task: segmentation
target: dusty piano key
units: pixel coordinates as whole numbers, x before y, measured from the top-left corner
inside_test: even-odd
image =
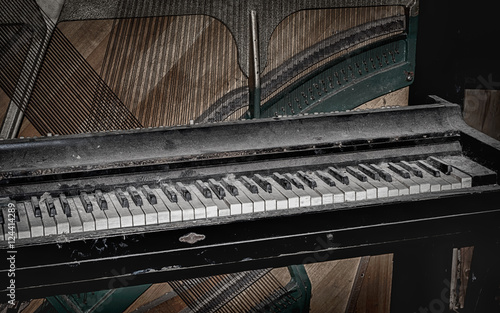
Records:
[[[178,193],[181,195],[183,199],[187,201],[191,201],[192,200],[192,196],[188,189],[182,183],[178,182],[175,185],[175,187]]]
[[[291,182],[284,176],[279,173],[275,172],[272,175],[272,179],[278,183],[283,189],[287,190],[291,190]]]
[[[334,180],[331,176],[326,173],[322,171],[319,170],[314,172],[316,176],[328,186],[334,186],[336,185]]]
[[[194,220],[195,218],[195,213],[194,209],[189,202],[184,199],[180,194],[179,195],[176,189],[175,191],[177,200],[176,204],[177,204],[181,211],[182,215],[181,214],[182,221],[190,220]],[[168,202],[164,202],[167,204],[167,208],[170,208],[168,204]],[[171,219],[172,217],[172,211],[171,213]],[[172,221],[174,221],[173,218]]]
[[[70,227],[68,218],[64,212],[63,208],[60,201],[59,202],[56,198],[54,202],[53,200],[54,209],[55,213],[54,218],[56,222],[56,225],[58,234],[66,233],[70,233]]]
[[[396,179],[406,187],[408,188],[409,192],[409,194],[416,194],[420,193],[420,185],[410,178],[406,179],[399,176],[400,177],[396,176],[394,178]]]
[[[120,228],[121,226],[121,222],[120,217],[109,196],[109,194],[104,194],[102,195],[107,204],[107,209],[103,211],[108,221],[108,228],[111,229],[116,228]]]
[[[346,169],[347,173],[345,174],[349,177],[350,185],[356,185],[362,188],[366,193],[366,199],[376,199],[377,195],[377,191],[375,187],[368,183],[368,177],[365,175],[354,169],[352,170]],[[351,173],[357,171],[357,176],[352,175]]]
[[[191,196],[191,200],[188,201],[191,206],[193,207],[195,216],[195,219],[203,219],[207,217],[207,214],[206,209],[204,205],[200,200],[197,195],[194,194],[194,190],[196,190],[196,187],[189,185],[185,185],[186,189],[190,192]]]
[[[133,226],[132,216],[128,208],[129,207],[126,207],[122,206],[122,202],[120,201],[116,195],[118,193],[114,192],[112,192],[107,194],[109,198],[111,201],[110,205],[112,204],[115,208],[120,218],[120,221],[121,227],[129,227]],[[126,201],[128,206],[128,203],[122,191],[122,194],[125,199],[124,201]]]
[[[272,193],[272,186],[269,181],[259,174],[255,174],[253,177],[253,181],[265,191],[265,192]]]
[[[190,220],[194,220],[194,212],[188,203],[184,199],[180,199],[179,202],[173,202],[167,197],[165,193],[160,190],[155,188],[153,190],[157,196],[158,204],[154,206],[158,212],[163,211],[163,205],[169,212],[169,218],[171,222],[178,222],[184,220],[183,211],[179,204],[189,206],[191,215]]]
[[[442,160],[453,166],[453,170],[451,175],[456,172],[459,171],[471,177],[470,187],[484,185],[495,184],[497,180],[497,174],[493,171],[463,156],[447,156],[445,157],[441,157]],[[465,181],[466,187],[469,184],[468,179]]]
[[[298,171],[297,174],[297,175],[309,188],[313,189],[317,187],[317,182],[309,175],[302,171]]]
[[[287,173],[283,174],[283,176],[290,181],[293,185],[299,189],[303,189],[304,191],[304,185],[299,178],[296,177],[289,173]]]
[[[95,209],[90,212],[94,218],[96,230],[103,230],[108,229],[108,221],[106,215],[105,215],[103,210],[99,209],[95,196],[91,194],[88,195],[90,201]]]
[[[158,223],[167,223],[171,221],[170,212],[163,200],[161,198],[162,196],[165,197],[165,201],[171,201],[165,196],[161,189],[153,188],[155,189],[151,189],[155,197],[156,201],[153,205],[153,206],[157,212],[158,218]],[[182,214],[181,210],[177,204],[172,202],[170,202],[170,205],[173,206],[175,205],[175,211],[179,212],[177,217],[177,221],[182,221]]]
[[[358,167],[359,171],[363,173],[368,177],[374,180],[380,180],[380,175],[374,170],[367,165],[365,164],[359,164]]]
[[[334,191],[336,190],[336,187],[332,186],[331,187],[327,185],[318,177],[312,172],[308,172],[307,175],[312,181],[313,179],[315,183],[314,185],[316,186],[313,190],[320,194],[322,198],[322,204],[324,205],[333,204],[335,201]],[[337,200],[341,195],[343,198],[343,195],[337,194]]]
[[[237,196],[239,193],[238,188],[233,184],[235,183],[231,182],[228,178],[223,178],[221,182],[222,186],[233,196]]]
[[[395,173],[401,177],[405,179],[411,178],[410,177],[410,172],[409,172],[401,166],[395,163],[391,162],[388,163],[388,168]]]
[[[440,171],[431,165],[426,162],[422,160],[418,160],[416,163],[421,169],[435,177],[440,177]]]
[[[285,173],[284,175],[291,183],[291,191],[299,197],[299,205],[300,207],[304,207],[311,206],[311,193],[305,190],[305,187],[297,178],[293,177],[293,175],[289,173]],[[315,204],[313,205],[319,205],[321,202],[321,198],[316,192],[315,196],[313,193],[313,197],[317,198],[315,200],[314,198]],[[294,182],[293,184],[293,180],[297,180],[300,187],[298,187]],[[307,189],[310,190],[310,188]]]
[[[328,173],[331,175],[341,183],[345,185],[349,185],[349,179],[347,175],[346,176],[345,171],[339,169],[334,167],[328,167]]]
[[[194,185],[201,193],[205,198],[212,198],[212,193],[209,187],[206,185],[200,180],[196,180],[194,184]]]
[[[408,175],[405,175],[402,171],[400,175],[396,170],[395,170],[388,164],[383,163],[379,166],[383,169],[394,172],[396,174],[392,176],[393,178],[391,184],[397,191],[397,196],[409,195],[409,188],[405,185],[400,182],[400,180],[405,179],[403,176],[407,176],[409,179],[410,175],[408,171],[404,170]],[[389,196],[393,196],[395,195],[391,192]]]
[[[175,192],[173,188],[166,184],[161,184],[161,189],[165,194],[170,201],[174,203],[177,203],[178,201],[177,193]]]
[[[432,175],[425,171],[422,171],[423,177],[421,178],[428,182],[429,182],[431,188],[431,192],[435,192],[443,190],[451,190],[451,184],[449,184],[445,181],[440,178],[442,177],[436,177]]]
[[[128,208],[129,208],[129,199],[126,197],[124,192],[119,188],[117,188],[114,193],[117,199],[121,206],[121,207]]]
[[[427,162],[428,162],[433,166],[439,170],[443,173],[447,175],[449,175],[452,171],[452,166],[449,164],[433,156],[431,156],[427,158]]]
[[[336,176],[331,175],[340,183],[336,183],[336,187],[342,194],[343,192],[343,200],[338,202],[347,202],[356,201],[356,191],[350,186],[349,177],[348,177],[346,172],[337,168],[335,168],[341,175],[339,180]],[[341,182],[349,182],[349,184],[345,184]]]
[[[212,202],[211,193],[210,191],[210,197],[208,198],[203,194],[200,191],[197,187],[190,185],[189,186],[185,186],[191,191],[193,199],[194,200],[195,199],[199,201],[201,205],[203,213],[199,212],[198,216],[201,216],[198,218],[205,218],[216,217],[218,216],[218,212],[217,207],[213,201]],[[195,219],[198,219],[197,214],[195,210]],[[195,207],[194,204],[193,207]],[[192,200],[191,203],[193,202]]]
[[[453,176],[449,175],[442,175],[441,177],[442,179],[450,184],[451,184],[451,189],[458,189],[462,188],[462,184],[460,180]]]
[[[47,235],[57,234],[57,230],[56,225],[54,218],[49,216],[47,207],[45,201],[39,201],[39,204],[41,213],[42,223],[44,226],[44,234]]]
[[[229,215],[229,208],[218,196],[214,197],[208,197],[208,198],[198,190],[200,194],[199,198],[204,204],[206,208],[207,216],[207,218],[212,217],[221,216],[225,216]],[[208,188],[208,184],[202,182],[203,185]],[[222,193],[225,194],[225,190],[222,190]],[[215,207],[214,208],[213,210],[211,206]],[[219,185],[221,188],[223,187]]]
[[[32,237],[40,237],[44,235],[43,226],[42,222],[41,217],[35,217],[31,201],[25,201],[24,203],[27,217],[30,226],[31,232]]]
[[[237,196],[234,196],[228,189],[226,192],[225,190],[225,195],[222,199],[229,209],[229,215],[238,215],[242,213],[242,203],[238,200]],[[251,202],[250,201],[247,197],[247,203]],[[239,196],[239,192],[237,195]]]
[[[378,180],[373,179],[370,177],[368,177],[367,182],[368,183],[373,186],[376,190],[376,198],[385,198],[389,196],[388,194],[389,192],[389,188],[387,185],[391,183],[386,182],[382,182]]]
[[[308,196],[309,194],[311,206],[315,206],[323,204],[322,203],[322,197],[319,193],[312,189],[307,185],[303,184],[303,189],[299,189],[299,191],[303,190]],[[299,178],[297,177],[296,177],[297,179]]]
[[[95,230],[95,223],[94,218],[91,213],[87,213],[81,201],[81,197],[68,197],[68,201],[71,208],[72,202],[73,202],[79,215],[82,222],[83,231],[85,232],[87,231],[91,231]],[[43,219],[43,215],[42,213],[42,217]]]
[[[258,194],[252,192],[245,186],[244,186],[242,182],[236,180],[232,182],[238,189],[240,193],[236,197],[242,205],[242,209],[241,213],[244,214],[253,212],[254,204],[260,207],[265,208],[265,204],[261,197],[258,196]],[[258,193],[258,189],[257,190]]]
[[[259,196],[265,201],[272,201],[270,202],[274,204],[274,200],[276,203],[276,209],[278,210],[283,209],[287,209],[288,207],[288,201],[285,196],[284,196],[279,192],[273,189],[271,183],[266,178],[262,177],[261,178],[262,182],[264,186],[266,186],[267,190],[265,190],[259,185],[257,185],[259,192]],[[254,208],[254,212],[258,212],[255,209],[255,205]],[[266,212],[267,210],[267,204],[266,206]],[[271,207],[271,209],[275,209],[273,208]]]
[[[75,205],[74,201],[70,200],[71,199],[66,199],[69,207],[70,214],[69,216],[65,213],[68,218],[68,221],[70,229],[70,233],[75,233],[82,232],[84,231],[82,221],[77,211],[76,205]]]
[[[35,217],[41,217],[41,211],[37,197],[33,196],[31,197],[31,201],[34,212]]]
[[[87,213],[90,213],[93,209],[92,205],[90,201],[86,192],[81,192],[80,194],[80,198],[82,205]]]
[[[347,176],[348,176],[350,181],[351,181],[353,177],[357,179],[356,183],[357,182],[366,182],[367,180],[367,176],[362,173],[358,170],[351,166],[347,166],[346,168]]]
[[[59,200],[60,200],[63,211],[64,214],[68,217],[72,216],[71,215],[71,211],[67,199],[66,195],[61,193],[59,196]]]
[[[31,236],[31,231],[28,219],[27,214],[24,203],[23,202],[19,202],[15,204],[19,218],[19,220],[16,224],[17,233],[19,239],[28,238],[32,237]]]
[[[156,195],[155,195],[150,187],[146,185],[143,185],[141,189],[142,192],[149,204],[153,205],[157,204],[157,200]]]
[[[45,201],[48,214],[50,215],[48,216],[54,217],[56,214],[56,212],[53,199],[49,193],[44,193],[40,199],[40,201]]]
[[[108,209],[108,205],[106,200],[103,195],[103,194],[100,190],[96,190],[95,193],[95,199],[98,207],[102,210],[106,210]]]
[[[131,186],[128,186],[126,190],[130,196],[130,197],[135,205],[137,206],[141,206],[142,204],[142,199],[139,193],[135,187]]]
[[[355,192],[355,201],[366,200],[367,198],[367,194],[366,189],[363,188],[358,184],[359,180],[358,180],[353,176],[349,173],[345,173],[348,177],[350,182],[348,186],[349,187]],[[373,194],[375,194],[375,190],[373,187]],[[344,187],[345,189],[345,186],[341,186]]]
[[[209,179],[208,182],[209,187],[210,187],[215,194],[218,199],[223,199],[226,195],[225,188],[224,190],[223,186],[213,179]]]
[[[377,172],[382,179],[387,182],[392,182],[392,175],[387,171],[382,168],[378,165],[374,164],[370,164],[370,168]]]
[[[328,192],[331,192],[332,196],[333,203],[341,203],[346,201],[346,195],[348,199],[350,197],[349,192],[344,192],[344,190],[351,190],[345,185],[341,186],[343,187],[338,186],[343,184],[335,184],[335,186],[330,186],[332,185],[326,183],[324,180],[317,176],[317,174],[318,170],[314,175],[312,174],[310,175],[314,177],[314,179],[318,181],[318,186],[322,186],[324,189],[325,187]],[[327,178],[327,181],[335,181],[335,179],[331,175],[324,172],[322,172],[323,178]]]
[[[273,191],[274,191],[283,195],[287,200],[287,208],[291,209],[294,208],[298,208],[300,203],[299,201],[299,197],[293,192],[291,190],[287,190],[283,188],[280,184],[275,181],[271,180],[269,180],[272,186]]]
[[[140,206],[143,212],[144,212],[146,225],[153,225],[158,224],[158,216],[157,212],[154,207],[153,207],[142,193],[138,193],[141,198],[141,202],[142,204]]]
[[[226,216],[230,216],[231,214],[231,210],[229,206],[225,200],[224,201],[225,197],[222,199],[217,198],[219,197],[216,197],[212,198],[212,200],[215,204],[217,208],[218,214],[219,217]]]
[[[132,217],[133,226],[143,226],[146,224],[145,215],[140,206],[137,206],[128,192],[123,192],[123,193],[127,200],[129,206],[128,207]]]
[[[259,185],[256,185],[257,189],[257,193],[252,195],[252,194],[247,192],[247,190],[243,189],[247,194],[247,195],[253,202],[253,212],[261,212],[271,210],[276,210],[278,207],[278,199],[275,198],[275,194],[270,194],[262,189]]]
[[[449,175],[454,177],[457,179],[461,182],[462,188],[471,188],[472,186],[472,177],[462,171],[455,168],[451,174]]]
[[[421,171],[417,166],[406,161],[400,161],[399,165],[411,173],[411,174],[421,178],[423,177],[422,169]]]

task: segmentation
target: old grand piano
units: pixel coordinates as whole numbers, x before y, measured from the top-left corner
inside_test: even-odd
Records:
[[[119,278],[134,285],[375,254],[394,253],[393,312],[413,312],[439,298],[443,279],[450,272],[426,273],[425,262],[440,264],[457,247],[477,245],[477,262],[487,268],[498,259],[500,143],[465,125],[458,106],[432,96],[426,105],[350,111],[370,99],[411,84],[413,79],[418,5],[415,1],[309,1],[302,4],[277,1],[230,2],[222,6],[216,1],[170,2],[67,1],[51,6],[42,0],[11,5],[2,18],[2,87],[12,100],[1,133],[11,138],[24,115],[47,137],[0,140],[1,250],[16,252],[16,300],[104,289]],[[238,63],[242,79],[210,94],[195,90],[189,105],[166,103],[173,92],[156,91],[151,99],[125,87],[117,90],[115,86],[134,83],[132,76],[115,72],[127,66],[118,59],[133,54],[122,47],[132,45],[136,39],[124,40],[131,31],[136,37],[177,21],[152,21],[157,17],[202,16],[201,25],[208,19],[214,28],[226,26],[232,36],[223,40],[219,47],[232,47],[227,59]],[[280,60],[271,54],[279,45],[267,45],[284,20],[325,9],[334,10],[359,10],[366,17],[346,29],[337,29],[306,48],[288,49],[289,60]],[[108,62],[98,75],[66,40],[57,24],[71,20],[114,19],[106,57]],[[136,65],[140,84],[158,84],[161,70],[151,66],[163,62],[159,54],[168,44],[155,37],[143,57],[129,57]],[[426,289],[407,292],[403,282],[410,271]],[[414,251],[426,251],[421,268],[414,268]],[[196,57],[217,62],[224,57],[199,52]],[[8,277],[9,263],[3,258],[0,276]],[[169,35],[182,37],[189,30],[180,26]],[[178,75],[165,83],[182,89]],[[488,305],[492,303],[472,288],[470,293]],[[486,277],[477,277],[481,290],[491,282]],[[134,101],[156,103],[154,108],[129,103]],[[201,65],[190,72],[201,75],[205,70]],[[173,115],[171,126],[162,127],[162,123]],[[154,115],[160,116],[158,125],[151,125]],[[151,24],[130,22],[147,18]],[[217,47],[205,40],[205,49]],[[9,289],[2,284],[2,293],[7,296]],[[275,42],[288,42],[286,35]],[[216,77],[225,77],[224,67]],[[163,104],[166,113],[157,110]]]

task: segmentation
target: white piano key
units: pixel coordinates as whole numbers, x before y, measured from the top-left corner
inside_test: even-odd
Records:
[[[381,181],[375,180],[370,177],[368,177],[367,182],[371,185],[376,188],[376,197],[379,198],[384,198],[388,197],[388,191],[389,189],[387,185],[389,184],[389,183],[385,181]]]
[[[32,205],[30,201],[25,201],[24,203],[27,216],[31,231],[31,236],[34,237],[40,237],[44,235],[43,228],[43,226],[41,218],[39,218],[35,217],[34,212]]]
[[[206,198],[200,191],[196,186],[188,185],[190,186],[187,186],[192,194],[202,203],[205,209],[205,216],[208,218],[217,217],[218,215],[218,209],[214,202],[211,198]],[[203,186],[203,182],[198,182],[201,186],[202,188]],[[209,186],[204,186],[207,187]]]
[[[17,204],[16,202],[16,207],[19,218],[19,220],[16,224],[17,232],[19,240],[20,239],[26,238],[30,238],[31,236],[31,232],[28,219],[27,214],[24,203],[20,202],[18,202]]]
[[[155,205],[157,212],[163,211],[163,205],[169,212],[169,220],[172,222],[176,222],[183,221],[184,217],[183,215],[183,211],[178,203],[171,202],[165,193],[162,190],[154,188],[153,191],[157,197],[158,203],[159,204]],[[191,216],[190,220],[194,219],[194,211],[190,207]],[[184,202],[184,205],[191,207],[187,202]],[[179,202],[182,199],[178,199]]]
[[[108,194],[107,193],[103,193],[103,197],[107,204],[107,209],[103,211],[108,221],[108,228],[111,229],[116,228],[120,228],[121,224],[120,217]]]
[[[451,188],[454,189],[458,189],[462,188],[462,184],[460,180],[459,180],[455,177],[451,175],[442,174],[441,177],[444,180],[451,184]]]
[[[64,212],[63,208],[58,198],[54,198],[53,201],[56,212],[56,214],[54,218],[56,222],[57,230],[58,234],[66,233],[70,233],[70,227],[68,219]]]
[[[161,197],[160,193],[164,194],[163,193],[160,189],[152,188],[151,191],[156,198],[157,202],[157,203],[153,205],[157,213],[158,217],[158,222],[159,224],[163,223],[167,223],[171,221],[170,212],[170,211],[167,207],[164,202],[160,197]],[[180,214],[179,220],[182,220],[182,213],[178,213],[179,216]],[[177,204],[177,211],[181,211]],[[168,197],[165,197],[167,201],[168,201]]]
[[[420,185],[413,180],[411,179],[412,175],[410,173],[410,178],[403,178],[401,176],[397,175],[393,175],[393,181],[396,180],[403,184],[407,189],[408,187],[409,194],[416,194],[420,193]]]
[[[228,207],[230,211],[230,215],[238,215],[242,213],[242,204],[238,199],[238,198],[234,196],[224,187],[223,187],[225,191],[226,196],[224,197],[222,201],[224,201]],[[247,203],[250,203],[250,201],[247,197],[248,200]],[[252,204],[249,205],[253,206]]]
[[[226,202],[220,199],[216,196],[214,196],[212,200],[213,200],[216,206],[217,206],[218,216],[222,217],[223,216],[227,216],[231,215],[231,211],[229,207]]]
[[[462,186],[462,188],[471,188],[472,186],[472,177],[460,170],[455,167],[453,167],[453,170],[450,175],[454,177],[460,181]]]
[[[318,176],[317,173],[313,176],[320,180],[323,186],[332,193],[333,197],[333,203],[341,203],[346,201],[346,196],[347,198],[355,196],[354,195],[354,193],[349,193],[349,188],[343,188],[347,191],[342,190],[337,186],[343,185],[340,180],[337,179],[332,175],[328,173],[322,171],[321,175],[329,180],[333,181],[335,184],[335,186],[331,186]],[[344,176],[342,176],[341,179],[344,180]],[[342,175],[342,171],[337,171],[341,173]]]
[[[292,192],[294,192],[299,198],[299,206],[302,207],[307,207],[311,206],[311,194],[306,191],[305,190],[305,184],[303,185],[304,189],[299,188],[292,184]],[[313,196],[315,197],[320,203],[321,199],[318,195],[317,195]]]
[[[299,190],[300,192],[296,192],[299,197],[301,197],[300,191],[305,193],[304,194],[308,195],[309,199],[310,206],[314,206],[321,205],[322,203],[322,196],[317,192],[312,189],[305,183],[303,183],[303,185],[304,189],[300,189],[294,186],[296,189],[291,189],[294,190]],[[299,177],[296,175],[290,175],[293,177],[301,181]]]
[[[47,209],[46,202],[44,201],[39,201],[40,211],[41,209],[42,221],[44,229],[44,234],[45,236],[55,234],[53,235],[57,234],[57,230],[56,223],[53,217],[50,217]]]
[[[157,212],[153,206],[150,203],[142,192],[138,193],[142,200],[142,204],[141,207],[145,215],[146,225],[154,225],[158,224],[158,216]]]
[[[341,181],[347,181],[348,179],[345,174],[346,174],[345,171],[340,170],[335,168],[333,168],[339,175],[334,176],[332,175],[329,176],[333,177],[336,184],[336,188],[342,193],[343,193],[343,200],[337,202],[349,202],[356,201],[356,191],[348,185],[345,184]],[[335,177],[338,176],[339,178]]]
[[[93,209],[91,213],[94,218],[96,230],[103,230],[108,229],[108,221],[106,216],[103,211],[104,210],[101,210],[93,194],[88,194],[88,197],[92,205]]]
[[[184,186],[190,193],[192,198],[191,199],[191,200],[187,202],[191,205],[194,210],[194,218],[197,219],[202,219],[206,218],[206,209],[204,205],[203,204],[193,192],[193,191],[196,187],[189,185],[184,185]]]
[[[422,179],[430,183],[431,188],[431,192],[435,192],[443,190],[451,190],[451,184],[443,180],[439,177],[436,177],[430,174],[426,171],[422,169]]]
[[[195,213],[194,209],[188,201],[186,201],[176,189],[171,189],[170,191],[176,195],[177,201],[175,204],[180,208],[181,214],[181,219],[182,221],[193,220],[195,219]],[[170,210],[170,205],[168,205],[172,203],[169,199],[167,203],[166,201],[165,203]],[[172,223],[174,220],[172,214],[172,210],[171,212],[171,217]],[[173,206],[173,210],[177,209],[175,208],[177,207]],[[166,194],[165,197],[167,197]]]
[[[240,181],[236,180],[231,182],[239,189],[239,195],[235,197],[240,200],[242,204],[242,214],[253,213],[255,208],[257,213],[258,212],[266,211],[268,203],[274,203],[274,209],[275,207],[275,200],[271,200],[270,202],[266,202],[257,194],[252,193],[250,190],[248,190]],[[247,199],[253,204],[249,205],[243,201]]]
[[[113,191],[109,193],[107,193],[108,196],[116,210],[119,216],[120,220],[121,227],[132,227],[133,225],[133,221],[132,216],[128,208],[121,205],[120,202]]]
[[[270,193],[266,191],[258,184],[256,184],[259,192],[258,194],[262,199],[266,200],[271,199],[276,201],[276,208],[277,210],[286,209],[288,208],[288,201],[286,197],[276,190],[272,188],[270,189],[272,189]],[[270,180],[266,178],[262,177],[264,181],[270,182]],[[254,212],[258,212],[255,207],[254,205]],[[266,209],[267,211],[267,207],[266,205]]]
[[[286,190],[278,183],[272,179],[268,179],[268,182],[270,182],[274,193],[274,191],[281,193],[287,200],[287,208],[291,209],[294,208],[298,208],[299,206],[299,197],[294,193],[290,190]]]
[[[78,212],[75,204],[74,201],[70,201],[68,196],[66,197],[71,215],[68,219],[70,229],[70,233],[75,233],[82,232],[84,231],[82,221]]]
[[[331,186],[327,186],[318,176],[311,172],[307,172],[306,174],[312,179],[316,182],[317,187],[313,189],[315,191],[321,195],[322,199],[322,203],[323,205],[332,204],[335,202],[335,197],[334,193],[335,191],[335,187]],[[340,192],[337,196],[340,196],[340,193],[344,198],[344,194]]]
[[[364,200],[368,199],[372,199],[376,198],[376,189],[372,186],[370,184],[370,187],[366,187],[366,185],[362,186],[359,184],[363,183],[357,179],[349,173],[346,172],[346,175],[349,179],[349,187],[353,188],[355,190],[356,194],[356,201]],[[368,195],[368,191],[370,192]]]
[[[146,225],[146,222],[145,215],[141,207],[137,206],[134,202],[131,196],[128,192],[124,191],[123,193],[125,196],[128,202],[129,206],[129,210],[132,217],[132,220],[133,226],[142,226]]]
[[[67,197],[68,203],[70,206],[74,205],[82,222],[83,231],[85,232],[87,231],[91,231],[95,230],[95,223],[94,218],[91,214],[86,212],[79,196],[75,196],[77,197]],[[42,219],[43,217],[43,211],[42,213]]]

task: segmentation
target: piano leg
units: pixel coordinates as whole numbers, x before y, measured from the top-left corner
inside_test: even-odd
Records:
[[[398,313],[403,312],[418,313],[449,312],[450,288],[452,257],[453,248],[449,245],[431,244],[424,245],[405,246],[405,249],[394,253],[392,290],[391,295],[391,313]]]

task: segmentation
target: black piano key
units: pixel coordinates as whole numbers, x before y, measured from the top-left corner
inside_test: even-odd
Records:
[[[175,185],[177,190],[186,201],[190,201],[192,200],[192,196],[190,192],[187,189],[182,183],[179,182]]]
[[[263,177],[259,174],[255,174],[253,178],[254,181],[263,189],[267,192],[270,193],[272,193],[272,185]]]
[[[353,167],[349,166],[347,166],[346,169],[347,172],[352,175],[356,178],[362,182],[366,182],[367,180],[367,176],[366,176],[362,173]]]
[[[311,177],[304,172],[302,171],[298,171],[297,174],[299,178],[303,181],[312,189],[317,188],[317,182]]]
[[[282,175],[276,172],[274,174],[273,172],[272,178],[286,190],[290,190],[292,189],[290,181]]]
[[[132,199],[132,200],[136,206],[142,206],[143,204],[142,198],[136,188],[132,186],[128,186],[130,187],[127,187],[127,191],[131,197]]]
[[[95,192],[95,199],[97,203],[101,210],[107,210],[108,208],[108,204],[102,192],[103,191],[97,190]]]
[[[370,166],[373,170],[377,172],[382,179],[388,182],[392,182],[392,176],[386,171],[377,165],[375,164],[370,164]]]
[[[334,186],[336,185],[334,180],[332,179],[334,178],[329,177],[325,172],[317,170],[315,173],[319,178],[329,186]]]
[[[427,160],[429,163],[438,169],[445,174],[449,176],[452,171],[452,166],[441,160],[433,156],[429,156]]]
[[[5,224],[5,219],[3,215],[2,210],[0,210],[0,224]]]
[[[288,173],[285,173],[284,176],[295,186],[300,189],[305,189],[304,186],[301,181],[292,175]]]
[[[56,209],[55,207],[53,198],[48,194],[45,197],[46,206],[50,217],[53,217],[57,214]]]
[[[125,195],[123,191],[119,188],[115,190],[115,194],[121,206],[127,208],[129,207],[129,203],[128,200]]]
[[[254,194],[258,194],[258,190],[257,186],[252,180],[245,176],[243,176],[242,175],[241,180],[243,184],[250,192]]]
[[[205,198],[212,198],[212,193],[210,189],[200,180],[196,180],[195,183],[196,188],[200,191]]]
[[[239,194],[238,188],[226,178],[223,178],[222,181],[222,185],[228,190],[230,194],[234,196],[238,196]]]
[[[440,177],[440,171],[436,168],[424,161],[420,160],[418,162],[417,160],[417,165],[424,170],[435,177]]]
[[[71,217],[71,212],[69,204],[67,198],[65,194],[60,194],[59,197],[64,214],[68,217]]]
[[[142,191],[144,195],[148,201],[151,205],[155,205],[158,203],[157,200],[156,196],[152,190],[147,185],[143,185],[142,187]]]
[[[405,169],[414,175],[421,178],[423,177],[423,173],[422,172],[419,168],[412,164],[406,161],[401,161],[399,164]]]
[[[345,185],[349,185],[349,177],[344,173],[340,170],[336,168],[332,167],[328,167],[328,172],[335,178]]]
[[[397,174],[403,178],[408,179],[410,178],[410,173],[401,166],[400,166],[397,164],[390,162],[388,164],[389,169],[390,169]]]
[[[31,197],[31,201],[34,212],[35,217],[41,217],[42,214],[41,211],[37,197],[33,196]]]
[[[225,191],[221,184],[220,184],[213,179],[209,179],[208,182],[209,185],[218,198],[222,200],[226,195]]]
[[[358,167],[359,170],[366,175],[371,178],[375,180],[380,180],[380,175],[366,164],[359,164]]]
[[[161,187],[162,190],[170,201],[174,203],[177,203],[178,201],[177,195],[173,189],[169,186],[166,184],[162,184]]]

